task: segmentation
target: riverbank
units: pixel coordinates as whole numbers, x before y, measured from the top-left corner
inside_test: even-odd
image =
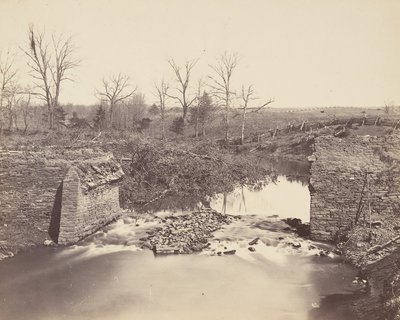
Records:
[[[338,243],[341,249],[347,262],[357,267],[360,271],[361,276],[368,280],[368,293],[355,300],[353,304],[359,319],[364,319],[367,317],[372,320],[396,320],[400,319],[400,246],[398,243],[399,235],[392,229],[380,225],[375,225],[371,228],[367,225],[356,226],[347,236],[347,240],[343,243]],[[385,221],[386,226],[391,226],[399,220],[395,219],[394,221]]]
[[[221,145],[211,141],[174,142],[170,141],[164,142],[135,136],[120,140],[114,138],[100,143],[86,140],[84,143],[102,151],[112,151],[123,167],[127,177],[120,183],[120,200],[123,207],[130,210],[121,213],[129,215],[132,208],[138,213],[153,212],[171,209],[193,210],[195,204],[207,207],[212,197],[232,191],[237,186],[245,185],[257,189],[276,178],[277,167],[289,159],[300,163],[299,170],[294,169],[292,177],[304,177],[304,183],[308,185],[308,172],[308,165],[304,160],[312,151],[313,139],[317,133],[296,133],[287,137],[277,138],[268,143],[240,145]],[[138,246],[150,248],[157,253],[186,253],[213,250],[213,254],[232,254],[238,247],[213,244],[210,237],[217,231],[233,222],[237,219],[212,211],[205,210],[182,217],[165,217],[152,233],[143,235]],[[385,301],[392,313],[396,313],[396,299],[399,295],[397,272],[384,280],[395,284],[386,286],[378,294],[383,292],[386,296]],[[350,257],[357,252],[364,252],[370,248],[370,243],[362,238],[369,235],[363,234],[361,238],[352,237],[346,256]],[[20,229],[7,226],[11,232],[21,234],[21,248],[44,243],[26,241],[26,234],[22,234]],[[298,242],[288,241],[281,239],[282,246],[298,251]],[[382,305],[382,300],[372,300],[370,307]],[[8,253],[8,248],[0,245],[0,253]],[[78,151],[82,144],[67,147]],[[46,235],[46,230],[40,230],[40,236]],[[363,301],[370,301],[365,295]],[[330,255],[328,251],[320,255]],[[348,259],[354,264],[355,259]],[[61,151],[64,147],[58,147]],[[23,152],[29,152],[29,148]],[[300,242],[300,248],[304,248]]]

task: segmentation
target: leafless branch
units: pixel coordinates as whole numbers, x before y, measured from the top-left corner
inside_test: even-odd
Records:
[[[29,42],[27,48],[21,48],[28,59],[28,65],[32,78],[36,80],[33,94],[38,96],[46,102],[49,115],[49,126],[53,129],[54,121],[54,111],[58,106],[59,97],[60,95],[62,82],[73,79],[68,75],[71,70],[79,65],[79,61],[74,58],[75,49],[72,43],[72,39],[61,36],[52,35],[50,41],[46,36],[45,31],[36,30],[32,24],[29,28],[28,37]]]
[[[179,102],[182,108],[183,114],[183,118],[185,119],[188,109],[192,104],[196,98],[190,98],[188,90],[190,83],[192,71],[199,59],[187,60],[183,67],[179,66],[172,57],[168,62],[174,73],[178,84],[175,90],[178,91],[179,95],[168,94],[168,98],[169,97]]]
[[[119,103],[123,102],[130,97],[134,95],[137,90],[137,85],[131,90],[130,80],[129,76],[118,73],[120,74],[111,76],[107,79],[103,77],[102,84],[102,89],[97,91],[97,95],[108,102],[110,107],[110,125],[113,125],[114,107]]]
[[[214,75],[211,75],[208,77],[210,81],[209,87],[211,88],[211,93],[221,106],[222,104],[225,109],[225,115],[224,119],[225,125],[225,140],[228,140],[229,132],[229,110],[231,106],[232,100],[235,95],[235,91],[232,91],[231,85],[232,76],[238,64],[239,59],[237,54],[232,54],[224,53],[217,61],[215,65],[208,65],[212,70]]]
[[[168,93],[169,89],[169,84],[164,81],[164,79],[162,79],[160,83],[155,83],[154,85],[156,89],[159,100],[160,108],[160,112],[162,128],[162,137],[163,141],[166,137],[165,126],[165,114],[166,102],[169,97]]]

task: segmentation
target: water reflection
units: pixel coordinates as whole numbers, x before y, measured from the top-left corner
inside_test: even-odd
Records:
[[[136,212],[144,212],[185,213],[199,209],[204,206],[210,206],[214,209],[223,213],[234,214],[253,214],[267,216],[275,215],[284,218],[295,217],[300,219],[304,222],[309,221],[310,195],[306,184],[297,178],[280,175],[261,180],[251,185],[242,185],[235,188],[228,188],[226,192],[216,195],[212,198],[205,199],[201,199],[194,197],[187,197],[183,198],[175,195],[169,195],[159,201],[154,202],[147,206],[138,208]]]
[[[169,212],[186,212],[195,210],[203,205],[209,206],[211,198],[216,198],[217,200],[213,199],[212,204],[222,200],[221,207],[214,207],[214,209],[229,213],[232,208],[229,203],[233,197],[237,198],[236,194],[243,191],[242,198],[238,205],[244,207],[246,200],[253,202],[253,197],[248,193],[260,191],[259,195],[264,195],[268,192],[272,192],[273,197],[284,198],[286,202],[289,197],[292,202],[300,200],[298,210],[302,212],[301,216],[307,221],[306,209],[303,204],[309,200],[308,191],[301,187],[308,186],[310,165],[306,162],[296,161],[289,161],[285,159],[270,158],[266,159],[259,159],[258,165],[270,173],[255,182],[239,184],[220,185],[218,189],[225,192],[215,195],[211,194],[206,198],[198,196],[195,191],[192,195],[188,194],[183,197],[173,192],[165,194],[162,198],[143,205],[136,205],[133,209],[138,212],[158,212],[162,211]],[[289,208],[283,210],[282,217],[295,217],[297,210],[293,210],[291,214],[288,213]],[[223,203],[224,193],[227,198],[226,207]],[[265,214],[256,209],[252,214]],[[240,213],[247,212],[252,212],[241,208]],[[278,207],[274,204],[268,211]],[[254,206],[250,205],[248,210],[253,210]],[[271,202],[269,198],[267,202]]]
[[[304,222],[309,221],[310,203],[310,195],[307,187],[300,182],[291,180],[284,176],[278,176],[277,180],[272,183],[264,185],[263,188],[254,188],[243,186],[236,188],[233,192],[221,194],[211,201],[211,207],[217,210],[231,214],[253,214],[265,216],[278,216],[282,218],[294,217],[299,218]]]
[[[302,161],[298,161],[275,158],[272,158],[267,160],[263,161],[263,166],[271,170],[279,175],[284,175],[288,181],[293,182],[300,182],[303,186],[307,186],[309,182],[310,172],[310,163]]]

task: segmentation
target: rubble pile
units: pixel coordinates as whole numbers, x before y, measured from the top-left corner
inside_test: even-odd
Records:
[[[208,238],[212,237],[212,233],[220,228],[224,225],[229,224],[238,218],[228,215],[219,213],[211,209],[206,209],[201,211],[190,214],[173,216],[169,216],[163,219],[162,218],[163,226],[147,232],[148,236],[140,239],[143,247],[151,248],[157,254],[188,254],[194,252],[200,251],[209,245]]]

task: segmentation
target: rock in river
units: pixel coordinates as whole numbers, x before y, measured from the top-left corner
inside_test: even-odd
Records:
[[[230,250],[222,252],[226,255],[232,255],[236,253],[236,250]]]
[[[258,237],[253,240],[249,242],[250,247],[251,246],[257,244],[257,243],[259,239],[259,237]]]
[[[209,245],[208,240],[212,235],[213,232],[219,229],[224,225],[231,223],[235,219],[233,216],[222,214],[211,209],[208,209],[190,214],[175,216],[169,216],[162,219],[162,226],[151,231],[147,231],[147,237],[140,238],[143,247],[153,247],[156,254],[165,254],[190,253],[200,251]]]

